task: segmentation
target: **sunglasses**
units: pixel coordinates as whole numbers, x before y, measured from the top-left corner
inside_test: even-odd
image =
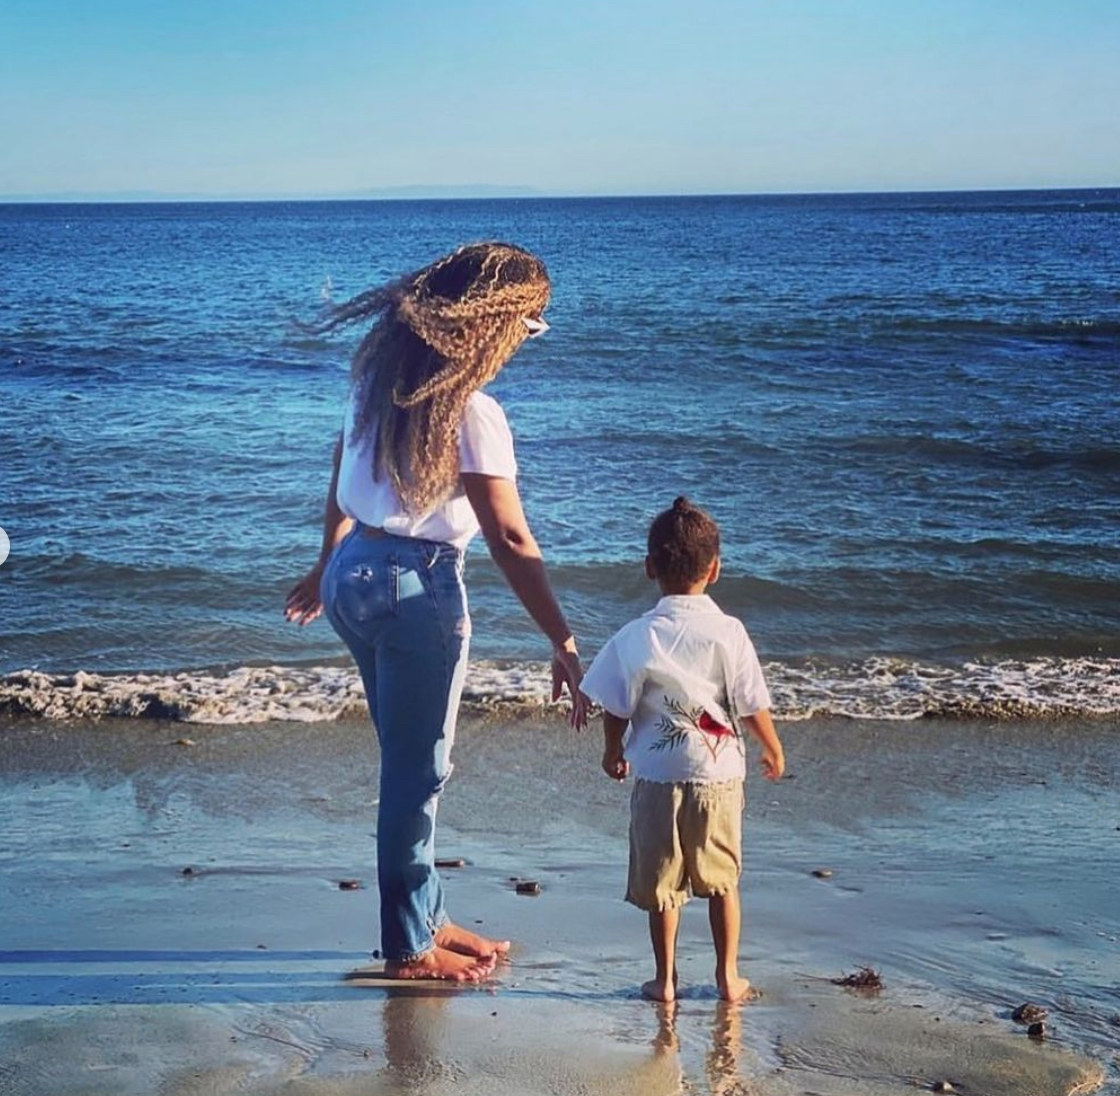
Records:
[[[525,317],[523,321],[529,332],[528,337],[533,338],[540,336],[549,330],[550,325],[542,319]]]

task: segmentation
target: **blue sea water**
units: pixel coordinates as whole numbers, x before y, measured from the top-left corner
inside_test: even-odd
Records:
[[[283,594],[315,557],[332,440],[339,426],[356,330],[323,340],[302,335],[294,321],[472,239],[505,238],[539,252],[555,280],[549,335],[526,345],[492,385],[515,431],[525,504],[569,617],[588,652],[655,598],[640,566],[650,517],[684,492],[709,509],[723,526],[726,572],[712,594],[747,623],[765,661],[790,667],[1047,663],[1052,681],[1089,674],[1120,703],[1120,283],[1120,190],[1007,193],[478,201],[0,206],[0,524],[11,538],[11,557],[0,569],[0,671],[164,671],[338,662],[344,651],[323,621],[301,631],[281,621]],[[478,658],[543,658],[544,645],[478,545],[467,564]]]

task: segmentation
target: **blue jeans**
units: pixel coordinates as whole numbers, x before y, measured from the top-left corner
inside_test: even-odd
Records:
[[[321,586],[322,604],[333,627],[352,652],[360,671],[381,750],[380,789],[377,828],[377,862],[381,912],[381,949],[385,959],[411,961],[432,950],[435,932],[447,922],[440,879],[434,864],[434,835],[438,797],[452,769],[450,757],[467,660],[470,625],[462,576],[464,555],[450,544],[393,536],[368,537],[359,524],[336,548],[325,569]]]

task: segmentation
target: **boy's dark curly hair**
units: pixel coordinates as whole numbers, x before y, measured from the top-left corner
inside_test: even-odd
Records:
[[[651,567],[657,579],[673,585],[688,585],[701,579],[719,554],[720,538],[718,525],[711,517],[684,496],[676,498],[671,508],[659,514],[652,523],[649,531],[647,549]]]

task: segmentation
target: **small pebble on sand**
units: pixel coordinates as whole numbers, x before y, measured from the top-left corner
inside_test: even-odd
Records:
[[[541,892],[541,886],[539,882],[530,880],[522,880],[515,883],[516,893],[522,895],[539,895]]]
[[[1027,1033],[1030,1038],[1040,1040],[1045,1038],[1046,1034],[1046,1024],[1040,1020],[1029,1025]]]
[[[1043,1007],[1033,1002],[1025,1002],[1013,1010],[1011,1017],[1014,1022],[1022,1024],[1029,1024],[1045,1019],[1049,1012]]]
[[[833,873],[832,869],[824,868],[820,868],[816,869],[813,869],[811,873],[815,878],[822,879],[828,879],[832,877]]]

